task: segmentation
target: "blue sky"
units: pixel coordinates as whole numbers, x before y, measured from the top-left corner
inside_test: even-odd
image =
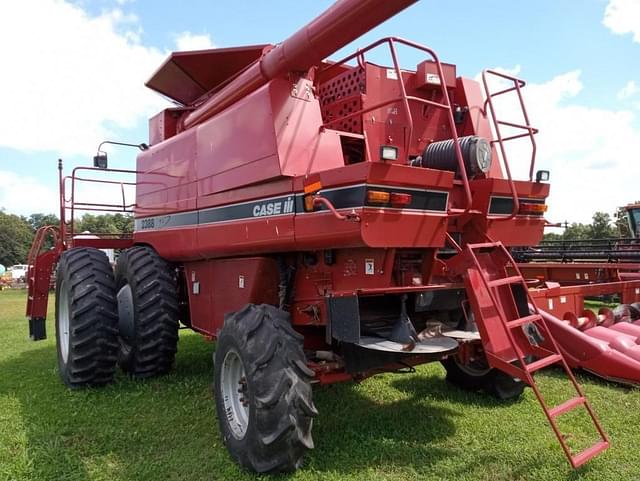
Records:
[[[62,155],[68,167],[88,163],[103,137],[133,142],[146,141],[147,117],[164,104],[161,99],[139,88],[168,53],[180,46],[214,45],[220,47],[259,43],[274,43],[283,39],[329,6],[331,1],[214,1],[90,0],[67,2],[48,0],[25,0],[3,8],[8,14],[0,16],[0,44],[11,75],[0,77],[0,104],[6,107],[0,126],[0,206],[11,212],[55,211],[56,159]],[[457,64],[459,75],[474,77],[485,67],[499,67],[515,72],[531,84],[532,123],[541,129],[539,165],[553,171],[549,220],[588,221],[594,210],[614,211],[615,206],[640,199],[638,153],[640,144],[640,0],[540,0],[533,2],[497,0],[442,2],[422,0],[350,45],[343,54],[387,35],[401,36],[435,48],[442,60]],[[134,168],[135,151],[116,148],[110,152],[111,166]],[[415,65],[417,58],[409,55],[402,58],[407,66]],[[41,20],[31,18],[32,11],[40,12]]]

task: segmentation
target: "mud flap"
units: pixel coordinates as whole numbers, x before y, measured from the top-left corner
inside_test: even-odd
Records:
[[[31,340],[35,341],[42,340],[46,339],[46,319],[41,317],[37,318],[29,318],[29,336]]]

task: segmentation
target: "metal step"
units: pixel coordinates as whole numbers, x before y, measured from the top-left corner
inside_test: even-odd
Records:
[[[529,373],[533,373],[539,370],[551,365],[562,361],[562,356],[559,354],[553,354],[526,365],[526,369]]]
[[[520,318],[510,321],[507,323],[508,327],[512,329],[523,325],[528,323],[532,323],[541,320],[541,316],[536,314],[532,315],[531,315]]]
[[[571,463],[574,468],[578,468],[601,452],[605,450],[609,447],[609,441],[601,440],[590,447],[586,449],[577,455],[571,457]]]
[[[511,276],[509,277],[492,280],[487,283],[490,288],[493,288],[501,286],[506,285],[514,284],[523,282],[523,278],[520,276]]]
[[[574,409],[579,406],[584,405],[585,401],[585,397],[579,396],[581,397],[576,397],[568,400],[561,404],[553,408],[549,409],[549,415],[552,417],[557,417],[561,415]]]

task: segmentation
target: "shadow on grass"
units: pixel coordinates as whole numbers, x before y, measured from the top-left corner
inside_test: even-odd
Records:
[[[113,385],[104,388],[70,391],[62,385],[57,373],[55,348],[52,344],[26,350],[20,355],[0,364],[0,393],[18,400],[32,478],[57,480],[122,479],[211,479],[211,473],[217,473],[216,479],[252,479],[251,475],[239,469],[230,459],[220,441],[211,391],[212,375],[211,356],[213,345],[205,343],[196,335],[181,336],[175,372],[162,378],[139,383],[120,374]],[[348,384],[316,389],[314,395],[320,415],[314,426],[316,449],[309,453],[304,470],[321,478],[330,473],[337,475],[390,465],[405,466],[421,470],[451,453],[440,446],[442,439],[456,432],[452,420],[458,413],[423,399],[422,392],[451,397],[452,391],[441,378],[413,375],[405,387],[415,386],[415,396],[394,399],[394,391],[386,381],[372,380],[373,386],[380,386],[381,395],[371,396],[372,386]]]

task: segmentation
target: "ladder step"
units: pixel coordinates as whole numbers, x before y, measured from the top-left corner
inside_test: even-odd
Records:
[[[543,368],[561,361],[563,357],[559,354],[553,354],[545,357],[526,365],[526,368],[529,373],[533,373]]]
[[[609,447],[609,442],[602,440],[592,446],[586,449],[580,453],[576,455],[571,457],[571,462],[573,467],[577,468],[585,463],[594,457],[601,452],[605,450]]]
[[[511,328],[515,328],[523,325],[529,323],[541,320],[541,316],[537,314],[533,314],[535,315],[531,315],[520,318],[507,322],[508,327]]]
[[[468,247],[472,250],[476,250],[486,248],[494,248],[498,247],[498,243],[479,243],[477,244],[469,244]]]
[[[523,282],[523,278],[520,276],[509,276],[511,277],[502,278],[489,281],[488,282],[488,286],[492,288],[494,287],[498,287],[504,285],[514,284]]]
[[[585,401],[585,397],[577,397],[568,400],[561,404],[553,408],[548,410],[550,417],[556,417],[562,415],[562,414],[572,410],[580,405],[584,405]]]

